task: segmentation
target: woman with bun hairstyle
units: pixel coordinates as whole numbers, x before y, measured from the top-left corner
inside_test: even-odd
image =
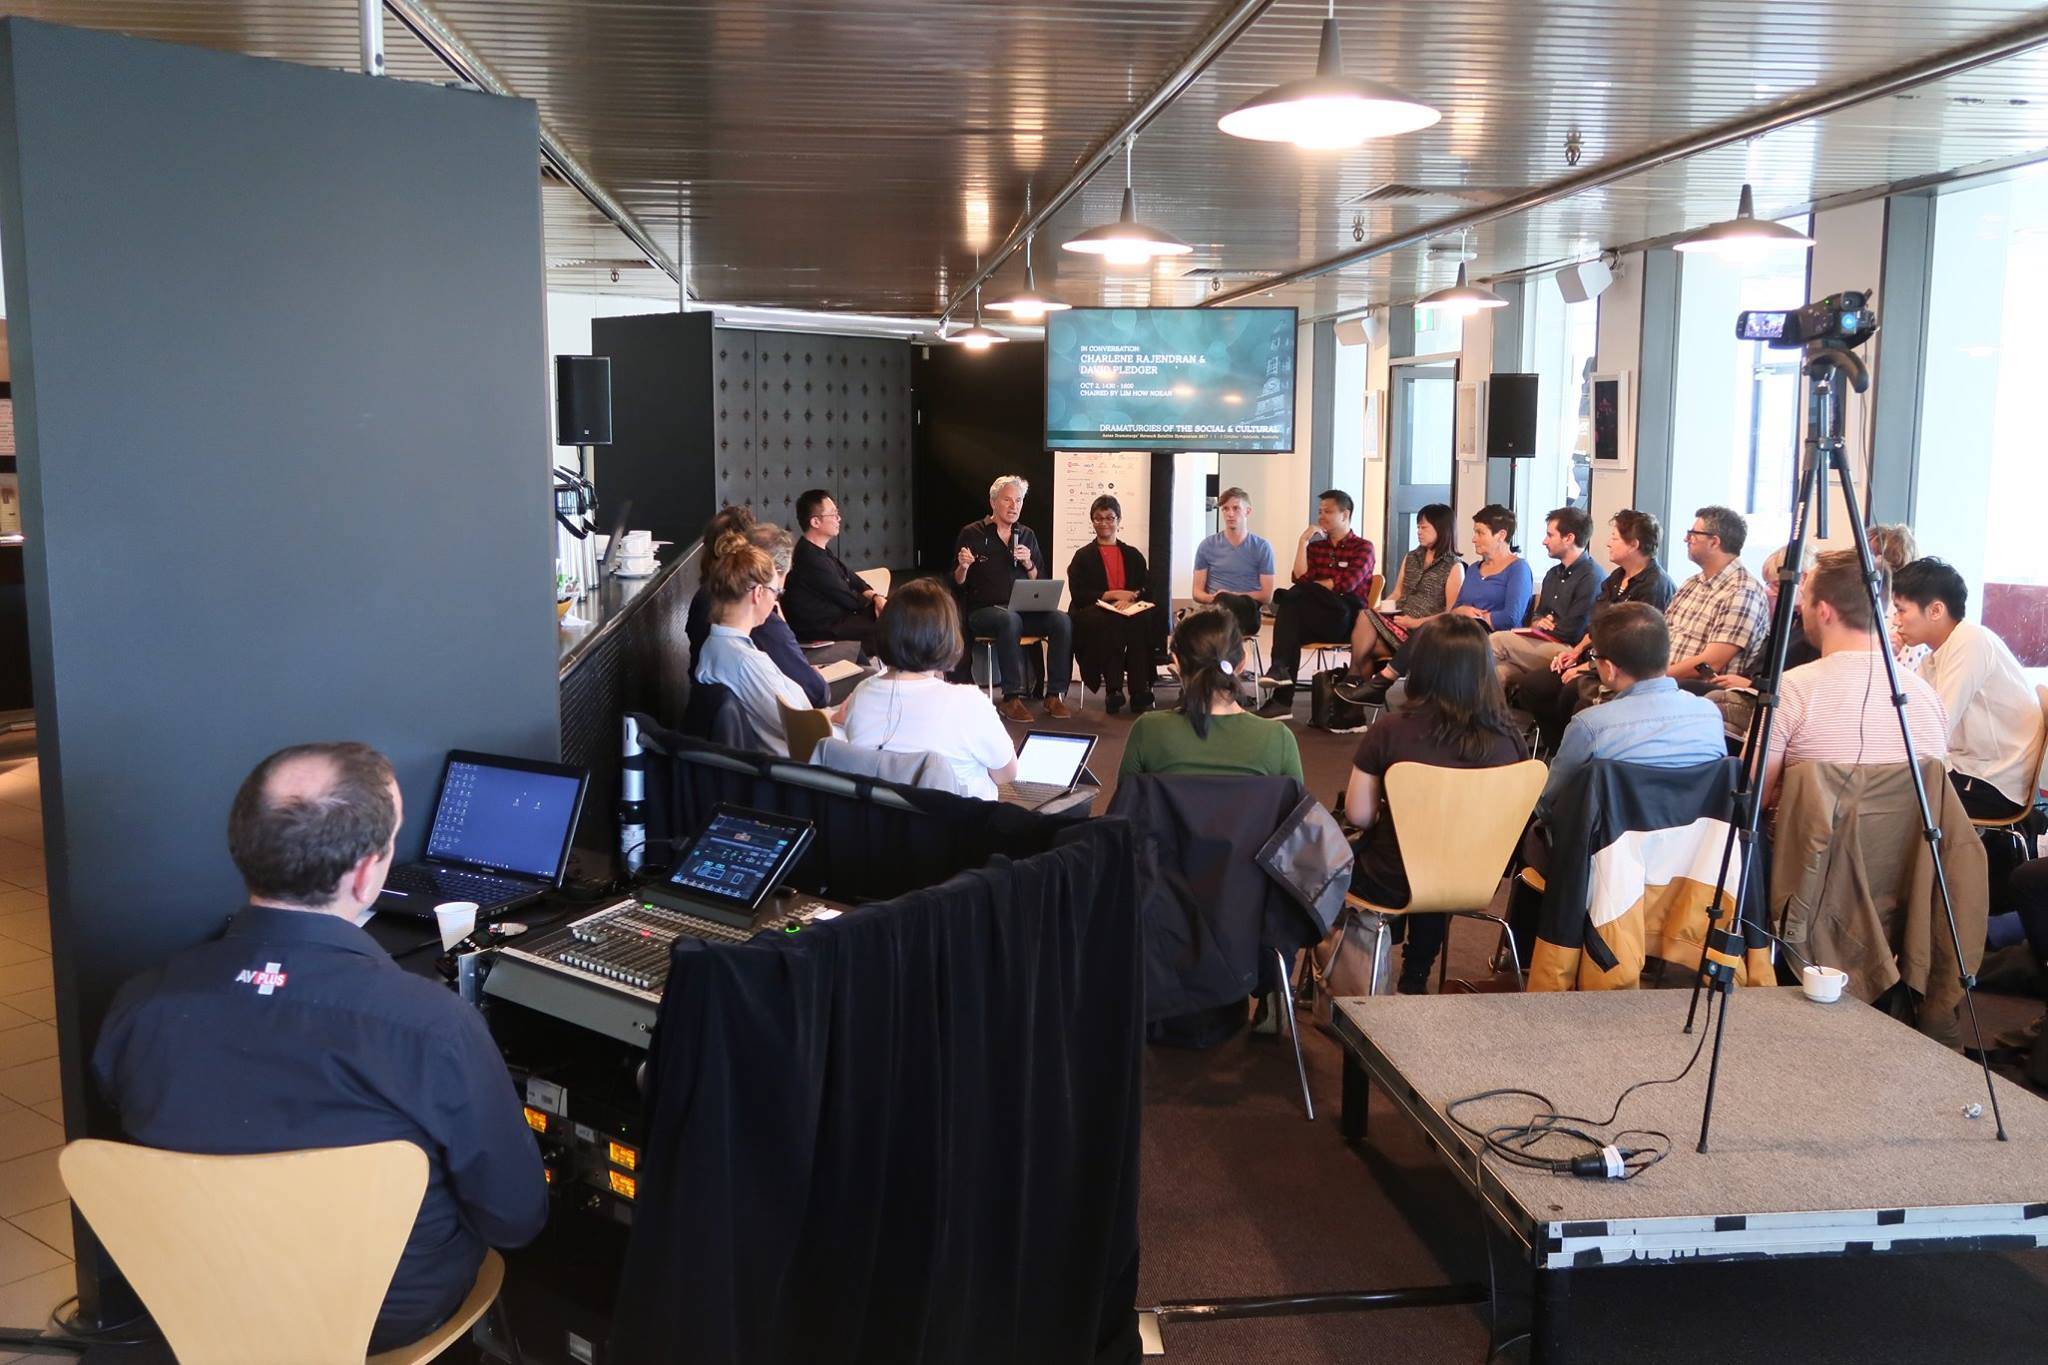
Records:
[[[1237,685],[1244,666],[1244,645],[1238,622],[1228,610],[1213,607],[1190,612],[1174,629],[1169,650],[1182,683],[1182,701],[1178,711],[1156,711],[1140,716],[1132,727],[1119,774],[1154,773],[1281,775],[1304,779],[1298,742],[1285,723],[1247,713],[1238,702]]]
[[[812,703],[802,687],[786,676],[749,636],[772,614],[780,597],[782,578],[771,555],[751,543],[744,531],[726,531],[714,547],[715,557],[705,568],[704,585],[709,595],[712,625],[696,660],[694,675],[698,682],[722,684],[733,692],[753,741],[749,747],[786,757],[789,749],[778,703],[797,709],[809,709]]]
[[[793,557],[794,537],[778,525],[757,521],[745,506],[727,506],[711,519],[700,546],[699,569],[700,583],[689,605],[685,629],[693,660],[700,655],[711,626],[711,606],[708,579],[720,543],[728,532],[740,532],[748,542],[769,555],[786,579]],[[812,707],[823,708],[829,704],[830,688],[821,673],[811,664],[779,607],[750,636],[786,676],[803,688]]]

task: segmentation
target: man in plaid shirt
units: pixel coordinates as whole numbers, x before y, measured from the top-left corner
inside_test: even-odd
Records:
[[[1770,606],[1764,587],[1738,560],[1746,539],[1746,523],[1738,513],[1723,506],[1700,507],[1685,540],[1688,557],[1700,572],[1680,586],[1665,610],[1672,645],[1669,675],[1691,690],[1703,692],[1711,688],[1711,676],[1731,673],[1754,677],[1770,631]]]
[[[1304,642],[1348,641],[1375,568],[1374,544],[1352,532],[1353,499],[1343,490],[1332,489],[1319,494],[1317,522],[1303,531],[1298,541],[1292,575],[1293,587],[1274,593],[1276,616],[1269,682],[1275,686],[1273,697],[1262,713],[1283,715],[1291,712],[1301,647]]]

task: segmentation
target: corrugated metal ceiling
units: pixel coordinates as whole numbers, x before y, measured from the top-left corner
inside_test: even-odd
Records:
[[[1027,186],[1042,200],[1229,9],[1210,0],[761,0],[699,4],[612,0],[444,0],[432,7],[518,92],[535,100],[557,139],[684,264],[693,293],[707,301],[929,315],[1023,216]],[[1387,183],[1515,189],[1561,178],[1574,130],[1586,165],[1639,151],[1804,91],[1867,76],[2044,13],[2039,5],[1898,0],[1579,0],[1339,3],[1349,70],[1396,83],[1445,111],[1437,127],[1344,154],[1311,154],[1223,137],[1214,119],[1254,91],[1310,71],[1323,4],[1277,3],[1139,138],[1136,171],[1141,216],[1195,243],[1195,255],[1133,275],[1061,258],[1056,241],[1115,214],[1121,171],[1105,171],[1049,224],[1037,253],[1039,282],[1075,302],[1196,302],[1210,286],[1178,277],[1187,270],[1286,270],[1450,212],[1440,202],[1347,203]],[[1669,166],[1480,229],[1474,273],[1502,271],[1659,236],[1729,215],[1742,180],[1755,182],[1760,210],[1772,211],[2048,148],[2048,55],[2035,52]],[[339,0],[49,0],[0,10],[339,68],[356,63],[355,5]],[[546,191],[549,261],[553,285],[669,294],[666,276],[611,264],[638,254],[571,190]],[[1278,291],[1277,299],[1319,314],[1418,293],[1456,270],[1415,247]],[[446,71],[396,22],[386,21],[389,70],[397,78],[447,80]],[[998,289],[1021,277],[1020,261],[998,275]]]

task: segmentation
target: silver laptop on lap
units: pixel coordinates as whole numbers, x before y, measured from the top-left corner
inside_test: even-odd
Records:
[[[1073,791],[1085,771],[1087,761],[1096,742],[1094,735],[1034,730],[1026,733],[1018,753],[1016,778],[999,786],[999,800],[1030,809],[1038,809]]]

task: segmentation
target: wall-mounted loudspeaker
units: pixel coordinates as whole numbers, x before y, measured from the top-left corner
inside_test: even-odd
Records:
[[[1535,454],[1538,376],[1534,374],[1497,373],[1490,376],[1487,386],[1486,451],[1489,458],[1506,459],[1532,458]]]
[[[1597,297],[1613,283],[1613,271],[1602,261],[1597,260],[1566,267],[1558,272],[1556,279],[1559,290],[1566,303],[1581,303]]]
[[[1336,341],[1342,346],[1356,346],[1368,343],[1368,336],[1366,324],[1362,318],[1337,322],[1334,329]]]
[[[612,440],[611,359],[607,356],[555,356],[556,380],[557,444],[566,446],[609,445]]]

